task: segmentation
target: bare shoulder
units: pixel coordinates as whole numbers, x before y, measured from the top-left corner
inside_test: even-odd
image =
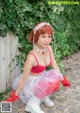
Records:
[[[26,63],[27,62],[30,64],[34,64],[35,59],[34,58],[34,54],[33,56],[34,53],[32,49],[28,54],[26,59]]]
[[[33,53],[34,54],[33,50],[32,50],[28,53],[27,58],[27,59],[33,61],[34,59]]]

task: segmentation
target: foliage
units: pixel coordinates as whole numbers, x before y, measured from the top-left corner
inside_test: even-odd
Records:
[[[7,96],[11,89],[11,87],[7,89],[3,92],[1,93],[0,94],[0,102],[7,99]]]
[[[5,0],[1,0],[0,5],[0,34],[1,36],[5,36],[8,31],[12,31],[13,33],[19,37],[19,44],[18,49],[19,47],[20,54],[21,55],[17,56],[18,60],[22,67],[23,67],[24,62],[28,53],[32,47],[32,45],[28,42],[26,38],[28,34],[37,22],[41,21],[45,21],[49,22],[53,26],[55,34],[54,35],[54,43],[53,41],[51,45],[52,45],[57,62],[60,62],[61,58],[63,58],[66,56],[70,55],[74,52],[79,50],[80,48],[80,25],[79,27],[80,23],[79,18],[80,13],[80,9],[79,5],[49,5],[47,0],[40,0],[42,1],[34,0]],[[59,64],[60,66],[61,68],[61,64]]]

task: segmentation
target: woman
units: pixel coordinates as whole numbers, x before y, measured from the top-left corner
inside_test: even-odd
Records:
[[[13,82],[13,84],[12,86],[15,91],[12,91],[11,96],[11,97],[7,99],[7,101],[14,102],[14,101],[19,99],[19,98],[25,103],[26,103],[25,111],[33,113],[43,113],[45,112],[41,110],[40,106],[40,102],[44,103],[46,106],[50,107],[54,106],[54,103],[51,99],[50,101],[49,95],[56,91],[57,91],[58,88],[60,84],[60,82],[65,86],[70,86],[70,83],[66,79],[61,73],[57,64],[55,60],[51,46],[48,44],[50,44],[52,40],[52,36],[54,32],[52,27],[49,23],[45,22],[39,22],[30,33],[28,39],[33,45],[34,47],[29,53],[28,55],[25,63],[23,72],[21,76],[16,78]],[[47,71],[46,69],[48,66],[52,66],[52,69]]]

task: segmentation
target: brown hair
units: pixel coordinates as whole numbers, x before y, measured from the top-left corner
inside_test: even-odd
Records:
[[[36,43],[40,35],[43,34],[47,33],[53,35],[53,30],[51,26],[46,24],[45,25],[38,29],[34,35],[34,29],[31,31],[28,37],[29,42],[33,43],[33,36],[34,38],[34,43]],[[39,24],[42,23],[41,21],[40,23],[36,24],[34,28]]]

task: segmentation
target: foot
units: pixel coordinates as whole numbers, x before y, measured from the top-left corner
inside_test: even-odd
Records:
[[[40,106],[40,102],[39,102],[36,100],[29,100],[25,108],[25,111],[33,113],[45,113],[41,110]]]
[[[48,97],[46,97],[42,100],[42,104],[43,102],[45,106],[46,105],[48,107],[53,107],[54,106],[54,102]]]
[[[34,105],[35,104],[27,104],[25,108],[25,111],[33,113],[44,113],[39,107]]]

